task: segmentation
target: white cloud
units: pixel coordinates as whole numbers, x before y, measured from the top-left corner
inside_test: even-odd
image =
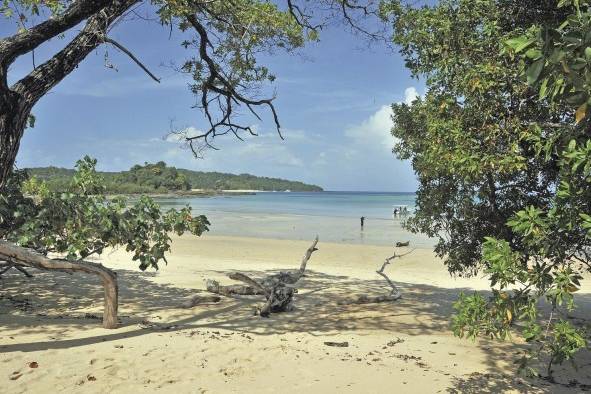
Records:
[[[414,100],[419,97],[419,94],[415,87],[410,87],[406,89],[405,88],[404,98],[405,96],[404,101],[407,105],[411,105]]]
[[[385,105],[361,123],[350,127],[345,130],[345,136],[346,136],[352,139],[359,145],[375,145],[377,144],[391,148],[394,143],[394,140],[390,133],[390,131],[393,125],[392,118],[392,111],[390,105]]]
[[[363,146],[373,146],[383,151],[383,147],[387,148],[387,152],[390,156],[392,147],[396,144],[396,140],[391,134],[391,130],[393,126],[392,113],[391,105],[384,105],[368,118],[359,124],[351,126],[345,130],[345,135],[353,140],[356,147]],[[404,93],[404,103],[411,105],[414,100],[420,96],[415,87],[407,87]]]

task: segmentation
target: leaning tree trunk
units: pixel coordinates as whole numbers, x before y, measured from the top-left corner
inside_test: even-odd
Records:
[[[76,2],[60,16],[42,23],[32,29],[4,39],[0,39],[0,190],[6,182],[8,175],[12,170],[21,139],[30,113],[34,105],[55,86],[74,70],[93,50],[106,41],[108,29],[112,23],[140,0],[94,0]],[[44,63],[38,66],[30,73],[9,87],[7,73],[10,66],[18,57],[28,52],[47,40],[61,33],[85,19],[86,23],[83,28],[65,47]]]
[[[7,94],[6,97],[0,97],[0,190],[5,183],[14,165],[16,157],[25,128],[30,111],[21,104],[17,98],[17,94]]]
[[[99,264],[85,261],[71,261],[59,259],[51,259],[32,250],[17,246],[9,242],[0,240],[0,260],[4,260],[17,265],[36,268],[44,270],[55,270],[67,272],[81,272],[96,275],[101,279],[104,289],[104,300],[103,327],[110,329],[116,328],[118,324],[117,314],[118,306],[118,290],[117,277],[115,272]]]

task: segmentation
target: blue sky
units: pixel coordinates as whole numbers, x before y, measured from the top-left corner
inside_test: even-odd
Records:
[[[390,153],[394,142],[389,133],[391,125],[389,105],[394,102],[406,101],[423,92],[422,84],[411,78],[399,54],[377,44],[368,49],[364,40],[336,27],[323,31],[320,42],[310,45],[296,56],[279,53],[264,60],[278,78],[273,88],[277,91],[276,105],[286,139],[282,141],[277,135],[271,122],[257,122],[256,127],[260,135],[242,142],[228,137],[217,141],[220,151],[208,151],[203,159],[197,159],[166,136],[173,122],[175,128],[205,128],[202,113],[189,107],[196,101],[187,89],[185,80],[168,66],[172,60],[179,64],[189,53],[179,46],[181,38],[175,31],[169,40],[169,31],[156,24],[139,20],[121,24],[111,35],[133,51],[162,80],[162,84],[155,83],[125,57],[111,47],[102,47],[90,55],[82,64],[35,107],[36,125],[25,134],[17,160],[18,167],[54,165],[71,168],[77,159],[86,154],[98,158],[100,170],[126,170],[134,164],[162,160],[173,166],[197,170],[243,173],[292,179],[318,184],[330,190],[415,191],[416,181],[409,163],[399,161]],[[31,58],[23,57],[12,67],[10,77],[14,80],[31,69]],[[64,40],[55,40],[35,53],[38,63],[64,44]],[[0,36],[6,36],[15,28],[3,19],[0,23]],[[118,71],[105,67],[105,51]]]

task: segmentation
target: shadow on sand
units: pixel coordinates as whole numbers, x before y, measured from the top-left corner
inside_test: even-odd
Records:
[[[28,352],[85,346],[96,343],[146,335],[154,331],[145,327],[146,320],[165,330],[207,329],[222,329],[264,336],[292,332],[297,332],[326,337],[343,331],[363,333],[380,330],[410,336],[447,334],[454,303],[459,291],[472,292],[468,289],[447,288],[399,282],[404,297],[395,303],[338,306],[337,300],[362,294],[377,295],[390,291],[383,280],[362,280],[344,276],[338,276],[310,270],[301,281],[295,310],[289,313],[275,314],[267,320],[253,315],[253,308],[262,301],[260,297],[225,298],[219,304],[201,305],[191,309],[179,309],[180,302],[197,291],[163,284],[157,284],[151,278],[156,274],[118,269],[120,288],[120,314],[122,327],[127,329],[110,331],[100,329],[100,317],[102,309],[102,285],[93,277],[36,271],[34,278],[28,279],[16,273],[6,275],[0,279],[0,326],[4,332],[17,331],[22,334],[41,333],[49,340],[24,343],[13,343],[0,336],[0,353],[15,352]],[[514,376],[504,376],[499,367],[499,360],[506,360],[525,348],[515,344],[480,341],[472,345],[486,348],[488,373],[471,375],[455,379],[453,388],[447,390],[453,393],[496,393],[510,390],[528,391],[529,383]],[[591,365],[587,354],[578,359],[579,369],[573,376],[569,366],[557,368],[556,377],[563,385],[551,385],[543,381],[536,382],[536,390],[544,392],[565,391],[569,382],[579,391],[585,390],[586,386],[574,383],[572,379],[587,383],[591,374]],[[255,278],[268,275],[271,271],[249,271],[249,275]],[[67,339],[75,332],[78,337],[81,330],[93,331],[83,338]],[[591,296],[581,294],[582,305],[591,306]]]

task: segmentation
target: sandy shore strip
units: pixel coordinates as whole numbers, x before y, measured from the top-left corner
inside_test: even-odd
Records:
[[[403,289],[403,298],[394,303],[343,306],[335,302],[360,294],[380,295],[388,292],[388,287],[375,271],[393,251],[391,247],[321,243],[309,263],[307,276],[301,281],[295,311],[262,318],[253,315],[254,307],[262,302],[260,297],[223,298],[222,302],[185,309],[178,307],[188,297],[204,290],[206,277],[230,284],[227,274],[238,270],[256,277],[278,270],[296,268],[310,242],[214,236],[175,238],[168,265],[157,272],[140,272],[122,250],[103,255],[101,262],[117,270],[120,282],[120,329],[110,330],[101,329],[102,289],[95,277],[39,272],[31,280],[13,272],[0,280],[0,393],[64,392],[117,393],[144,392],[211,393],[466,393],[510,392],[547,393],[586,391],[591,383],[591,361],[586,353],[578,357],[579,371],[566,366],[555,371],[561,385],[516,377],[514,361],[525,346],[518,339],[504,343],[483,340],[474,342],[455,338],[449,329],[453,303],[459,291],[486,290],[486,279],[451,279],[441,262],[429,250],[419,249],[388,267],[388,274]],[[587,287],[578,292],[581,307],[574,315],[588,316],[591,309],[591,290]],[[329,347],[326,342],[348,342],[348,347]]]
[[[191,191],[196,192],[206,192],[215,191],[225,193],[257,193],[264,192],[263,190],[249,189],[226,189],[222,190],[202,189],[191,189]]]

